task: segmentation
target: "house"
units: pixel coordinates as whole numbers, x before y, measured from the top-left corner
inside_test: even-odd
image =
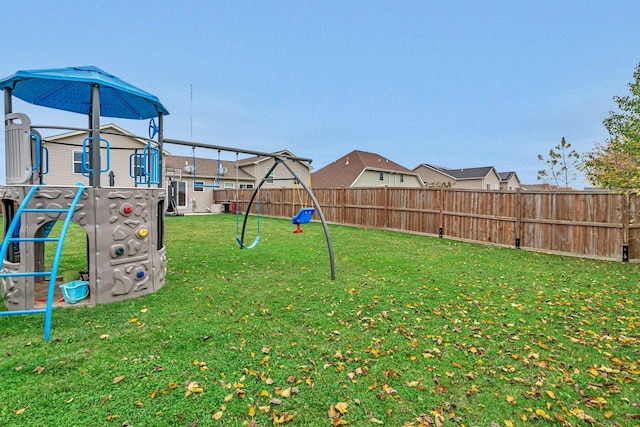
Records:
[[[423,163],[412,170],[417,173],[422,179],[427,187],[435,188],[442,187],[451,187],[469,189],[476,189],[497,190],[501,189],[502,181],[501,177],[493,166],[457,169],[452,169]]]
[[[501,182],[500,183],[500,190],[515,190],[521,188],[521,184],[516,172],[500,172],[499,174]]]
[[[423,188],[423,183],[418,174],[380,155],[369,152],[355,150],[325,166],[312,174],[313,187],[319,188],[366,187],[383,186]]]
[[[74,185],[80,181],[89,186],[89,179],[87,173],[83,174],[82,168],[83,150],[88,150],[88,140],[86,131],[73,131],[66,133],[42,138],[42,144],[45,148],[46,158],[44,162],[48,167],[44,167],[47,173],[43,176],[43,181],[49,185]],[[132,156],[136,151],[141,152],[147,143],[144,139],[135,137],[125,130],[113,124],[106,124],[101,127],[101,139],[103,139],[101,157],[103,164],[99,167],[103,170],[109,169],[105,174],[113,174],[110,179],[114,183],[105,182],[104,186],[135,187],[135,180],[131,175],[130,165]],[[89,167],[87,154],[85,154],[85,167]]]
[[[224,201],[236,199],[236,191],[252,190],[256,187],[274,165],[275,158],[265,156],[256,156],[232,161],[213,158],[206,158],[190,156],[182,156],[167,154],[164,158],[164,175],[167,180],[167,187],[175,197],[178,210],[184,212],[210,212],[217,208],[211,205],[219,205]],[[308,163],[286,159],[287,163],[296,174],[296,178],[292,177],[290,172],[283,166],[276,167],[267,178],[262,189],[283,188],[294,188],[300,185],[297,178],[309,183],[311,167]],[[296,157],[287,150],[280,150],[276,154]],[[218,189],[227,190],[223,193],[214,191]],[[215,201],[214,197],[223,198]]]

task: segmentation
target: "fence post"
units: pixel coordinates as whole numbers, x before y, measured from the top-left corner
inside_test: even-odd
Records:
[[[444,215],[444,188],[442,187],[441,186],[438,192],[439,196],[439,238],[443,237],[443,231],[444,223],[443,225]]]
[[[388,185],[385,185],[384,188],[383,206],[384,206],[383,210],[384,224],[384,229],[387,229],[389,224],[388,223],[388,213],[389,209],[388,202]]]
[[[345,218],[345,187],[343,186],[341,187],[339,204],[340,208],[340,223],[343,224],[345,223],[344,216]]]
[[[515,245],[516,249],[520,249],[521,243],[521,212],[522,208],[521,199],[522,196],[520,187],[516,189],[515,213],[516,218],[515,225],[514,236],[515,234]]]
[[[629,211],[630,199],[629,201],[630,195],[628,194],[623,194],[621,200],[622,204],[621,208],[622,242],[622,262],[629,262],[629,247],[630,225],[630,216]]]

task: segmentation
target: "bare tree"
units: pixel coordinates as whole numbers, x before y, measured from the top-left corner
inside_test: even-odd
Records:
[[[577,180],[579,176],[580,156],[574,149],[571,149],[571,144],[566,142],[565,136],[561,138],[561,143],[549,150],[548,157],[545,157],[541,154],[538,155],[538,160],[544,162],[546,167],[538,171],[537,179],[553,185],[559,188],[570,188],[572,183]]]

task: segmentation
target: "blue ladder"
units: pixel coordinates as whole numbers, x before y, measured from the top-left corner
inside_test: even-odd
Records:
[[[84,190],[84,185],[79,182],[77,191],[72,201],[67,209],[63,208],[27,208],[28,204],[39,188],[40,186],[33,186],[27,194],[14,216],[6,232],[0,251],[0,262],[3,262],[10,244],[22,242],[57,242],[56,250],[50,271],[30,272],[14,272],[8,273],[0,272],[0,278],[40,276],[49,276],[49,285],[47,295],[46,308],[41,308],[25,310],[4,311],[0,311],[0,316],[45,313],[44,336],[44,340],[49,340],[50,336],[51,322],[55,286],[57,273],[60,259],[65,238],[75,210]],[[30,212],[47,213],[65,213],[66,215],[59,237],[42,237],[26,238],[14,237],[14,232],[19,225],[21,214]]]

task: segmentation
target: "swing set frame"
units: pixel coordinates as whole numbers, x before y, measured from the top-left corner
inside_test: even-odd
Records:
[[[262,178],[260,182],[253,190],[251,197],[244,213],[244,217],[242,231],[237,239],[241,249],[255,246],[260,238],[259,234],[251,245],[244,245],[244,239],[248,217],[252,206],[263,184],[268,180],[272,173],[278,165],[283,165],[290,174],[293,179],[297,179],[299,183],[310,198],[322,224],[327,245],[330,265],[331,280],[335,280],[335,263],[332,245],[327,223],[319,203],[308,185],[304,183],[289,165],[285,161],[290,160],[311,163],[313,159],[299,157],[281,153],[272,153],[218,145],[192,141],[188,141],[176,139],[163,138],[163,144],[169,144],[185,146],[210,149],[221,151],[236,153],[236,155],[243,154],[274,158],[274,164]],[[239,206],[236,202],[236,210]]]

